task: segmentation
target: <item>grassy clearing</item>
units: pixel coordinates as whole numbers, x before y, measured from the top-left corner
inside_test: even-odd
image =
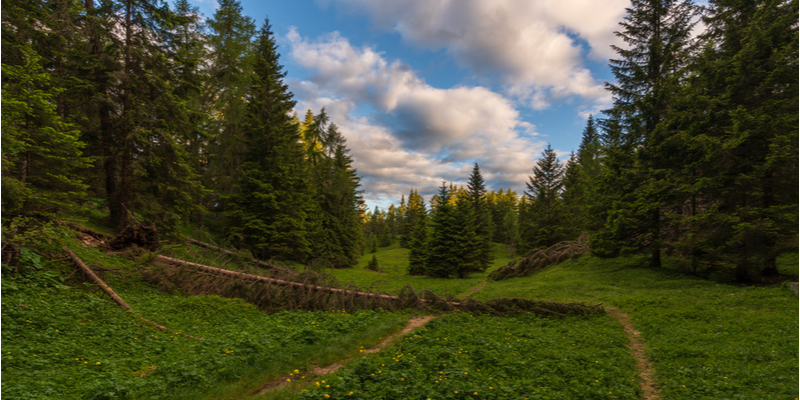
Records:
[[[506,317],[472,316],[464,314],[442,316],[409,335],[391,349],[365,357],[352,363],[348,369],[340,372],[299,394],[302,399],[405,399],[409,398],[462,399],[509,399],[536,398],[559,399],[589,398],[624,399],[637,398],[639,391],[633,359],[626,346],[626,338],[615,319],[609,316],[582,318],[556,319],[531,316]],[[291,398],[299,393],[286,389],[280,398]]]
[[[470,274],[466,279],[440,279],[423,276],[411,276],[406,274],[408,263],[408,256],[409,250],[400,247],[398,242],[394,242],[391,246],[379,248],[376,254],[382,273],[364,269],[374,253],[365,252],[361,257],[357,266],[353,268],[325,271],[332,273],[340,281],[352,282],[358,285],[389,292],[397,291],[405,286],[410,285],[417,291],[427,289],[432,291],[439,295],[447,293],[460,297],[468,295],[471,289],[481,284],[491,272],[500,266],[507,264],[511,259],[505,245],[495,243],[492,266],[486,272]]]
[[[796,398],[798,391],[797,365],[798,321],[798,298],[790,291],[782,286],[760,287],[747,287],[728,285],[682,276],[669,270],[656,270],[639,267],[647,262],[641,258],[619,258],[606,260],[585,256],[576,260],[570,260],[532,276],[490,283],[473,297],[482,300],[502,296],[555,301],[604,302],[629,314],[631,321],[641,333],[647,345],[647,353],[656,371],[657,385],[665,399],[747,399]]]
[[[117,269],[121,274],[106,272],[106,279],[129,305],[143,317],[167,326],[171,331],[161,332],[120,308],[96,289],[82,285],[65,289],[46,282],[12,287],[3,283],[2,315],[3,349],[2,355],[3,397],[18,399],[63,398],[72,399],[153,398],[194,399],[217,394],[222,390],[230,394],[251,393],[267,380],[310,365],[328,363],[357,353],[359,347],[373,343],[402,327],[407,319],[407,315],[368,311],[349,314],[336,311],[263,313],[244,301],[210,296],[184,296],[162,293],[135,277],[135,263],[118,257],[108,256],[77,245],[74,250],[90,265]],[[65,262],[51,267],[65,275],[72,269]],[[200,340],[184,337],[180,333],[204,338]]]

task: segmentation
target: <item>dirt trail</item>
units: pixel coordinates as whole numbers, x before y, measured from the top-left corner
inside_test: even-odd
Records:
[[[416,329],[421,327],[435,317],[431,316],[423,316],[421,317],[412,317],[404,329],[389,336],[382,340],[376,347],[362,350],[363,354],[378,352],[383,348],[390,345],[397,338]],[[338,363],[326,366],[318,367],[314,368],[309,374],[309,378],[304,383],[312,382],[313,377],[317,377],[333,373],[343,366],[353,358],[348,358]],[[287,375],[275,379],[253,394],[257,395],[281,388],[287,385],[290,379],[296,378],[292,375]]]
[[[479,291],[487,284],[487,280],[484,280],[480,285],[474,288],[470,289],[469,293],[470,295],[475,293]]]
[[[644,347],[644,341],[639,332],[635,330],[630,322],[627,314],[623,313],[616,309],[607,308],[608,313],[618,319],[623,326],[628,337],[632,354],[634,357],[639,374],[642,380],[640,385],[644,392],[642,400],[657,400],[661,398],[657,388],[656,388],[653,375],[654,371],[650,362],[646,357]]]

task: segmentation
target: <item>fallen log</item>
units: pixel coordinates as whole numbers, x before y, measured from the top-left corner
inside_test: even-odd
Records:
[[[307,285],[302,283],[270,278],[234,271],[193,263],[161,255],[156,257],[169,263],[186,266],[203,271],[230,277],[257,281],[280,286],[289,286],[299,288],[317,290],[337,294],[352,295],[358,297],[370,297],[393,301],[402,301],[399,297],[393,296],[347,290],[314,285]]]
[[[117,303],[125,309],[129,311],[133,311],[131,307],[114,292],[112,288],[103,281],[79,258],[69,249],[65,249],[72,260],[89,278],[92,282],[96,284]]]
[[[238,255],[217,245],[210,244],[196,240],[192,238],[186,237],[187,242],[197,246],[217,251],[223,254],[235,257]],[[282,271],[288,271],[288,270],[267,262],[259,260],[254,258],[252,261],[256,264],[266,267]]]
[[[461,302],[449,302],[434,295],[434,299],[424,299],[413,293],[413,289],[409,285],[401,290],[401,296],[395,296],[335,288],[271,278],[197,264],[165,256],[159,255],[155,257],[168,264],[194,269],[193,274],[214,276],[220,279],[245,280],[307,291],[310,293],[315,291],[346,296],[358,297],[363,299],[386,300],[399,307],[435,307],[441,305],[450,310],[456,309],[476,313],[487,313],[506,314],[512,312],[527,311],[542,315],[551,316],[590,315],[604,312],[600,303],[592,307],[581,303],[557,303],[519,299],[497,298],[482,302],[472,299]]]
[[[142,321],[146,322],[162,331],[166,331],[169,329],[164,326],[149,320],[140,316],[108,285],[95,274],[92,269],[87,266],[76,254],[66,247],[64,251],[66,251],[75,265],[76,265],[88,276],[90,280],[96,284],[118,304],[125,309],[137,315]],[[183,336],[191,338],[199,339],[191,335],[183,334]],[[173,332],[177,334],[179,332]]]

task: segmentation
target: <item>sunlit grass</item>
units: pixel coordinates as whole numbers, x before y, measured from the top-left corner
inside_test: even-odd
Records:
[[[332,273],[340,281],[352,282],[360,286],[369,287],[390,293],[410,285],[416,291],[425,289],[430,290],[440,295],[447,293],[461,297],[469,294],[470,289],[477,287],[488,277],[489,273],[498,267],[507,264],[511,259],[505,245],[494,243],[493,261],[492,266],[487,271],[480,273],[474,273],[463,279],[441,279],[422,276],[412,276],[407,274],[409,249],[401,248],[398,241],[394,241],[389,247],[379,247],[377,253],[370,253],[368,249],[361,257],[357,266],[352,268],[331,270],[325,271]],[[365,267],[371,258],[375,254],[379,262],[379,272],[368,270]]]
[[[480,300],[503,296],[542,300],[599,303],[615,307],[630,315],[630,320],[641,333],[647,345],[647,355],[653,361],[657,382],[665,398],[682,399],[704,399],[739,398],[745,399],[794,398],[798,391],[797,367],[798,363],[798,298],[783,286],[760,287],[728,285],[681,275],[675,271],[645,268],[647,260],[640,258],[601,259],[585,256],[576,260],[570,260],[531,276],[490,283],[474,297]]]

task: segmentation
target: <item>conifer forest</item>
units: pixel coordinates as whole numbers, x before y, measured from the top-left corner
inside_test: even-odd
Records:
[[[734,267],[739,281],[775,273],[775,256],[785,248],[796,246],[798,183],[797,3],[793,1],[714,1],[703,7],[684,1],[634,1],[617,34],[626,44],[609,63],[617,82],[605,84],[615,100],[612,107],[588,119],[579,148],[563,161],[549,147],[532,167],[525,191],[487,190],[477,163],[465,187],[446,183],[427,201],[412,188],[407,198],[385,210],[365,210],[358,177],[345,139],[323,109],[296,114],[269,20],[257,22],[246,16],[236,0],[222,1],[214,16],[204,21],[186,0],[172,4],[156,1],[7,1],[3,2],[2,208],[4,224],[20,216],[55,217],[79,204],[90,202],[108,213],[108,225],[120,232],[129,222],[129,212],[157,228],[163,240],[178,238],[182,226],[204,227],[220,234],[231,246],[249,251],[260,259],[280,258],[300,262],[321,258],[338,268],[351,266],[375,242],[384,247],[395,237],[411,251],[409,273],[447,277],[487,269],[491,242],[505,243],[516,255],[588,234],[593,254],[604,257],[647,252],[654,267],[660,265],[663,253],[679,257],[691,273]],[[691,31],[701,20],[705,29],[695,37]]]
[[[306,102],[290,71],[289,45],[318,51],[325,44],[370,57],[378,67],[403,77],[402,84],[451,101],[445,94],[484,94],[463,107],[483,119],[482,103],[509,105],[500,93],[458,82],[448,90],[435,88],[402,61],[388,61],[378,46],[354,47],[337,31],[309,40],[292,25],[246,15],[240,0],[2,0],[2,266],[2,393],[8,399],[645,399],[786,399],[798,395],[797,325],[799,142],[798,0],[631,0],[613,33],[616,41],[600,65],[614,78],[596,87],[606,105],[580,115],[574,130],[581,143],[569,152],[522,120],[558,110],[513,109],[515,143],[539,143],[523,151],[534,163],[522,166],[518,155],[489,159],[463,156],[453,168],[448,154],[433,161],[463,176],[447,179],[366,173],[362,147],[371,145],[330,102]],[[391,20],[394,40],[414,44],[400,18],[429,18],[426,1],[401,6],[416,9]],[[398,9],[396,2],[316,1],[319,8],[369,4],[371,16]],[[509,187],[497,183],[502,164],[517,162],[515,176],[528,178]],[[423,97],[408,96],[418,113],[439,113]],[[381,123],[399,123],[413,112],[397,107]],[[462,62],[459,51],[432,46],[427,51]],[[446,10],[490,2],[438,2]],[[382,187],[403,193],[370,193],[378,176]],[[376,103],[350,103],[365,113],[375,112]],[[202,15],[197,5],[214,3],[213,15]],[[408,145],[426,134],[406,131]],[[395,152],[414,160],[410,145]],[[451,40],[444,28],[434,40]],[[531,2],[533,9],[558,2]]]

